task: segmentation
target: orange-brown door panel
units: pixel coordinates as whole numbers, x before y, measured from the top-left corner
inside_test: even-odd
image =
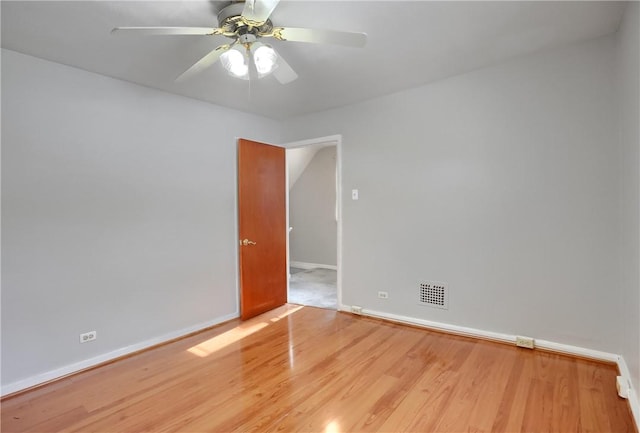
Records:
[[[286,233],[285,148],[241,139],[238,142],[238,205],[239,225],[240,303],[241,319],[247,319],[282,305],[287,302]]]

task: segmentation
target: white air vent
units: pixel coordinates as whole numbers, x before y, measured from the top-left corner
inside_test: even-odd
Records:
[[[419,285],[419,303],[423,305],[427,305],[438,308],[444,309],[448,309],[448,287],[446,283],[430,281],[432,282],[421,282]]]

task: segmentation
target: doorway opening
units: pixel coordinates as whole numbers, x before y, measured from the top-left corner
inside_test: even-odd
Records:
[[[334,136],[286,144],[287,176],[287,204],[288,230],[287,249],[289,274],[288,283],[288,302],[301,305],[332,309],[340,309],[341,300],[340,279],[341,216],[340,193],[340,136]]]

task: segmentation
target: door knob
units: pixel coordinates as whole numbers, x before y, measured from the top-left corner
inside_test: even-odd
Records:
[[[245,239],[240,241],[240,243],[242,246],[255,245],[256,245],[256,242],[249,240],[245,238]]]

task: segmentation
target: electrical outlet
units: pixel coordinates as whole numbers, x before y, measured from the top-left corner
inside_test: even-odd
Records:
[[[358,306],[352,306],[351,308],[351,312],[354,314],[362,315],[362,309],[363,311],[362,307]]]
[[[388,299],[389,295],[388,296],[388,292],[384,291],[378,291],[378,298],[383,299]]]
[[[96,340],[97,336],[97,332],[95,331],[91,331],[86,333],[80,334],[80,343],[84,343]]]
[[[520,336],[516,336],[516,346],[526,348],[533,349],[535,346],[534,339],[532,338]]]

